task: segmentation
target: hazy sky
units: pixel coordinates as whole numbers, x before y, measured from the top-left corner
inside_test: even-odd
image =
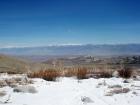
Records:
[[[112,43],[110,44],[123,43],[140,43],[140,0],[0,0],[0,46],[35,46],[55,44],[107,44]]]

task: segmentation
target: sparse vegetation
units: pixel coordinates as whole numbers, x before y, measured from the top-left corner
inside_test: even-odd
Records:
[[[17,74],[13,74],[17,77],[11,77],[14,75],[8,75],[8,74],[6,75],[10,78],[4,78],[0,80],[0,88],[7,86],[14,88],[15,87],[19,85],[26,85],[34,83],[33,82],[32,80],[23,75],[22,75],[18,77],[18,75]]]
[[[120,77],[125,78],[130,78],[132,76],[133,70],[132,69],[125,66],[126,67],[124,67],[120,70],[118,72]]]
[[[66,77],[70,77],[74,76],[78,78],[79,79],[85,79],[86,78],[87,70],[86,69],[82,69],[78,68],[79,69],[72,69],[61,71],[63,70],[60,71],[52,69],[47,70],[43,70],[29,74],[28,76],[31,78],[43,78],[44,80],[51,81],[55,81],[57,77],[64,76]]]
[[[87,68],[78,68],[77,73],[77,79],[87,79],[88,77],[87,76],[88,72]]]
[[[37,72],[31,73],[28,75],[28,77],[33,78],[43,78],[44,80],[51,81],[55,81],[57,77],[59,77],[61,73],[58,71],[51,69],[47,70],[42,70]]]
[[[97,78],[109,78],[113,76],[113,72],[116,71],[118,72],[118,76],[120,77],[127,78],[131,77],[133,69],[132,71],[130,67],[133,65],[126,64],[124,58],[126,57],[116,57],[115,59],[113,58],[99,58],[99,59],[92,57],[75,57],[71,59],[66,57],[66,58],[54,60],[52,60],[52,64],[36,63],[31,63],[22,61],[17,59],[17,58],[0,55],[0,72],[7,72],[8,74],[27,73],[28,73],[28,76],[32,78],[42,78],[49,81],[55,81],[57,77],[63,76],[68,77],[73,77],[73,76],[77,77],[77,79]],[[126,65],[124,68],[120,69],[121,68],[121,64],[119,63],[111,63],[112,61],[117,62],[118,60],[120,61],[124,60],[123,61],[122,63]],[[137,58],[135,57],[130,57],[134,62],[134,58]],[[56,63],[60,61],[59,60],[64,62],[58,63]],[[70,63],[71,61],[72,65],[68,63]],[[116,70],[121,69],[118,71]],[[139,66],[137,65],[136,65],[137,67]],[[129,60],[131,60],[130,58]],[[137,59],[136,61],[138,61]],[[78,62],[78,66],[77,64]],[[126,58],[127,60],[127,57]],[[68,61],[70,62],[67,62]],[[93,62],[90,62],[91,61]],[[74,64],[76,65],[73,65]]]
[[[93,77],[93,79],[96,75],[96,77],[101,78],[108,78],[112,77],[112,72],[108,71],[97,70],[99,71],[88,70],[88,68],[82,67],[76,67],[74,68],[69,68],[65,69],[67,68],[61,70],[53,69],[43,70],[35,72],[33,72],[29,74],[28,73],[28,77],[33,78],[43,78],[44,80],[51,81],[55,81],[57,77],[62,77],[60,76],[65,77],[76,77],[78,79],[87,79]],[[94,76],[90,76],[90,75],[94,75]]]
[[[98,71],[100,72],[95,72],[95,74],[97,77],[98,78],[108,78],[112,77],[112,72],[106,71]]]
[[[87,78],[87,74],[90,72],[86,69],[88,68],[80,67],[82,68],[79,67],[77,68],[73,68],[66,70],[65,69],[65,74],[63,75],[67,77],[71,77],[74,76],[78,78],[76,79],[86,79]]]

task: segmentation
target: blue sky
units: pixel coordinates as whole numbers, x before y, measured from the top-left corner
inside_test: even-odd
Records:
[[[56,44],[105,44],[136,43],[140,43],[140,1],[138,0],[0,0],[0,46],[38,46]]]

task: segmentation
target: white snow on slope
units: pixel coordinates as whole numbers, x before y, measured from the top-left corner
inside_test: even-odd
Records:
[[[51,82],[40,79],[34,79],[35,83],[33,84],[29,84],[36,88],[38,92],[34,94],[28,93],[17,93],[13,92],[13,89],[9,87],[6,87],[0,88],[0,91],[6,91],[7,93],[7,95],[3,97],[0,97],[0,101],[2,102],[6,100],[8,96],[10,99],[6,105],[140,105],[140,81],[136,81],[132,80],[131,81],[130,83],[122,83],[123,79],[119,78],[101,79],[92,79],[94,78],[82,80],[79,81],[73,78],[59,78],[58,81],[54,82]],[[127,93],[117,94],[116,94],[112,96],[105,96],[105,92],[106,93],[108,89],[108,85],[120,85],[123,87],[127,87],[130,88],[131,91]],[[104,81],[107,85],[98,85],[103,83],[104,83]],[[133,94],[134,91],[135,93],[136,91],[137,95]]]

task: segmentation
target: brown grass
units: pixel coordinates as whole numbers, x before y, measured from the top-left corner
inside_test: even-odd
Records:
[[[88,79],[87,74],[89,74],[87,69],[85,68],[78,68],[77,73],[77,79],[87,79],[87,77]]]
[[[70,77],[78,75],[77,74],[77,70],[74,68],[66,68],[68,69],[64,70],[64,76],[66,77]]]
[[[62,70],[53,69],[43,70],[36,72],[30,73],[28,76],[31,78],[42,78],[48,81],[55,81],[57,77],[63,77],[61,76],[66,77],[76,77],[78,79],[87,79],[92,77],[88,75],[94,75],[98,78],[107,78],[112,77],[112,73],[108,71],[105,71],[101,70],[97,71],[89,70],[88,68],[82,67],[74,67],[72,68],[66,68]]]
[[[104,71],[99,72],[99,75],[100,73],[99,78],[108,78],[112,77],[112,73],[110,72]]]
[[[60,72],[55,70],[50,69],[48,70],[43,70],[29,74],[28,77],[33,78],[42,78],[48,81],[55,81],[57,77],[60,77]]]
[[[78,78],[76,79],[87,79],[88,69],[83,67],[80,67],[76,68],[70,68],[66,70],[65,71],[64,77],[65,76],[66,77],[70,77],[74,76]]]

